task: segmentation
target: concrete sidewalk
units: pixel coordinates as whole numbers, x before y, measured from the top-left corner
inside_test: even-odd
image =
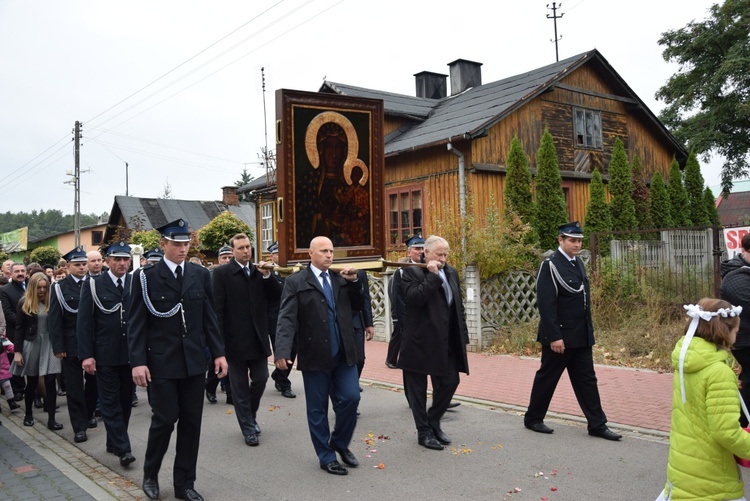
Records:
[[[298,399],[284,399],[268,384],[258,419],[264,431],[259,448],[247,448],[242,442],[232,407],[224,404],[222,395],[218,405],[205,404],[197,489],[209,499],[246,497],[272,497],[317,499],[318,488],[330,499],[346,499],[363,479],[374,490],[363,498],[398,496],[409,478],[425,478],[411,492],[417,500],[444,496],[460,483],[463,494],[499,499],[517,484],[549,494],[536,473],[563,467],[576,472],[575,482],[569,475],[569,494],[558,493],[552,500],[583,499],[573,489],[601,496],[608,489],[583,466],[587,463],[610,463],[610,453],[628,460],[628,467],[622,470],[615,464],[609,474],[624,486],[632,484],[632,475],[648,478],[647,489],[611,499],[653,498],[657,495],[667,455],[663,437],[668,436],[671,405],[672,374],[598,366],[599,387],[610,426],[647,440],[625,440],[618,445],[587,437],[580,423],[584,420],[566,376],[561,381],[551,407],[549,420],[557,422],[554,436],[540,436],[523,429],[521,413],[525,410],[539,359],[469,354],[470,376],[463,376],[455,398],[465,404],[446,417],[445,430],[464,444],[443,454],[417,447],[412,418],[400,389],[402,372],[385,367],[386,342],[368,342],[363,381],[362,417],[351,449],[366,463],[384,461],[390,472],[371,477],[373,464],[354,470],[347,480],[333,479],[318,470],[306,428],[304,394],[299,373],[293,371],[293,383]],[[114,455],[104,453],[104,424],[89,431],[89,442],[73,445],[64,396],[57,399],[61,407],[56,418],[66,426],[58,433],[47,430],[43,413],[37,410],[35,427],[22,427],[23,409],[15,410],[9,418],[5,402],[0,402],[3,412],[0,434],[0,498],[13,500],[42,499],[146,499],[140,488],[150,413],[143,389],[139,389],[141,400],[131,419],[130,433],[137,462],[123,470]],[[160,475],[163,499],[170,498],[174,438]],[[367,448],[371,430],[381,450],[370,459],[361,451]],[[449,459],[457,455],[469,462],[462,466]],[[504,458],[501,470],[495,468],[498,454]],[[308,478],[312,487],[294,484]],[[433,475],[437,468],[442,472],[440,480]],[[261,477],[246,472],[264,471]],[[581,444],[580,457],[572,458]],[[636,458],[650,457],[650,464]]]

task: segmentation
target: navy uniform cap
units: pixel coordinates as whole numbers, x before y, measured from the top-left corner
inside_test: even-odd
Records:
[[[219,250],[218,255],[232,254],[233,252],[231,247],[227,245],[223,245]]]
[[[275,241],[268,247],[267,252],[271,253],[271,254],[280,252],[279,251],[278,241]]]
[[[146,252],[144,255],[149,262],[156,262],[160,261],[163,257],[163,253],[159,248],[155,248]]]
[[[114,243],[107,247],[106,252],[107,257],[131,257],[131,247],[123,241],[119,241],[121,242]]]
[[[421,235],[415,235],[406,241],[406,244],[407,248],[414,247],[423,247],[425,242]]]
[[[559,226],[559,236],[566,236],[576,238],[583,238],[583,234],[580,223],[577,221],[573,221],[575,222],[570,222],[563,225]]]
[[[65,261],[69,262],[87,262],[88,260],[85,252],[83,247],[79,246],[70,251],[62,257]]]
[[[190,241],[189,225],[187,221],[181,218],[156,229],[158,230],[163,238],[173,241],[184,242]]]

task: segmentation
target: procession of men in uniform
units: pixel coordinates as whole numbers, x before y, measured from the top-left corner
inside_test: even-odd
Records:
[[[64,255],[69,276],[53,285],[50,298],[49,331],[54,355],[61,359],[67,390],[67,405],[75,442],[87,441],[87,429],[97,425],[93,412],[97,401],[84,386],[84,374],[98,385],[98,401],[106,433],[106,448],[125,468],[137,460],[127,434],[136,385],[147,388],[152,414],[143,469],[143,490],[150,499],[159,499],[159,472],[176,424],[178,441],[172,476],[177,499],[203,500],[195,486],[204,392],[209,403],[216,403],[216,381],[228,377],[234,392],[235,414],[246,446],[258,446],[261,431],[256,417],[269,375],[268,356],[274,356],[273,384],[284,397],[295,398],[288,377],[295,360],[303,376],[309,431],[321,469],[333,475],[347,475],[347,469],[337,461],[337,454],[349,468],[360,464],[349,448],[357,421],[360,388],[358,378],[364,358],[364,338],[372,339],[372,318],[361,313],[369,299],[367,275],[349,266],[329,271],[335,257],[332,240],[318,235],[310,243],[310,265],[285,279],[272,270],[278,263],[278,243],[268,247],[274,263],[253,263],[254,250],[247,234],[237,234],[218,253],[221,263],[211,271],[188,260],[190,233],[188,221],[179,219],[160,227],[160,247],[146,253],[146,265],[131,273],[131,247],[124,241],[104,247],[106,268],[98,251],[85,252],[80,246]],[[458,271],[447,264],[450,248],[443,237],[415,235],[407,241],[408,259],[394,276],[393,300],[396,326],[385,364],[403,370],[404,390],[415,421],[418,445],[440,451],[453,440],[442,430],[441,421],[459,384],[459,372],[469,373],[466,347],[469,342]],[[524,424],[535,432],[552,433],[541,421],[560,373],[568,364],[563,358],[548,381],[545,370],[555,360],[556,336],[540,338],[545,350]],[[621,438],[605,427],[594,376],[579,399],[590,398],[600,419],[590,424],[589,433],[612,441]],[[560,227],[561,255],[576,254],[580,240],[577,222]],[[351,319],[364,317],[368,332],[358,337]],[[333,432],[328,425],[328,401],[335,412]],[[433,397],[428,408],[427,377],[432,379]],[[591,338],[590,315],[581,321]],[[576,345],[566,338],[566,357]]]

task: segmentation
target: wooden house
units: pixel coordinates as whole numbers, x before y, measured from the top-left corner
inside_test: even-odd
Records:
[[[630,157],[640,155],[647,180],[658,169],[666,179],[673,155],[683,166],[688,153],[598,51],[595,49],[534,70],[491,83],[481,84],[481,63],[460,59],[449,63],[449,75],[425,71],[415,74],[416,97],[325,81],[319,91],[383,100],[385,116],[385,204],[386,240],[387,250],[400,250],[407,237],[421,231],[425,235],[433,231],[435,219],[446,205],[456,212],[461,204],[460,185],[465,186],[464,197],[473,197],[473,209],[478,216],[484,214],[493,194],[498,209],[502,212],[506,160],[512,138],[517,134],[535,172],[535,157],[546,125],[555,142],[570,219],[583,221],[589,196],[589,184],[594,168],[598,167],[606,183],[608,165],[615,138],[621,138]],[[271,182],[262,186],[242,187],[239,192],[255,190],[259,197],[258,233],[274,234],[274,188]]]

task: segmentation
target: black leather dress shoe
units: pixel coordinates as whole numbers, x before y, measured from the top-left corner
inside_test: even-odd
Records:
[[[461,403],[462,402],[452,401],[448,404],[447,409],[450,409],[455,408],[461,405]]]
[[[543,422],[537,422],[533,423],[523,423],[526,428],[538,433],[551,434],[554,430],[545,425]]]
[[[251,446],[258,446],[259,444],[259,440],[256,434],[254,433],[253,433],[246,436],[245,437],[245,441],[246,445]]]
[[[275,381],[275,389],[280,392],[283,392],[283,388],[279,382],[277,381]]]
[[[16,400],[10,399],[12,400],[8,400],[8,403],[10,410],[14,410],[19,408],[20,406],[19,404],[14,401]]]
[[[386,366],[391,369],[397,369],[397,366],[394,364],[387,362],[386,361]]]
[[[204,501],[204,498],[192,488],[186,488],[188,489],[181,490],[175,489],[175,497],[179,499],[185,499],[189,501]]]
[[[418,444],[426,448],[433,450],[443,450],[444,446],[438,441],[432,433],[418,438]]]
[[[37,397],[34,401],[34,407],[40,409],[44,407],[44,403],[42,399]]]
[[[24,426],[34,426],[35,422],[33,417],[29,416],[26,416],[23,421]]]
[[[327,473],[335,475],[348,475],[348,470],[342,466],[339,462],[335,460],[325,465],[320,465],[320,468],[326,471]]]
[[[605,426],[604,428],[592,430],[589,430],[589,435],[599,437],[605,439],[605,440],[618,441],[622,438],[622,435],[613,432]]]
[[[119,461],[121,466],[124,467],[132,463],[136,460],[134,456],[129,452],[125,452],[119,456]]]
[[[349,449],[339,449],[331,446],[335,452],[337,452],[340,456],[342,461],[347,465],[353,467],[358,467],[360,463]]]
[[[55,422],[56,421],[51,421],[47,423],[48,430],[49,429],[53,431],[57,431],[63,429],[63,424]]]
[[[206,397],[208,401],[212,404],[216,404],[217,402],[217,398],[215,393],[210,392],[206,391]]]
[[[438,427],[432,427],[432,429],[434,436],[437,440],[439,442],[444,445],[448,445],[452,442],[451,441],[450,437]]]
[[[146,495],[150,499],[159,499],[159,487],[157,479],[143,479],[142,489]]]
[[[91,417],[93,418],[88,419],[87,423],[87,427],[91,429],[91,428],[95,428],[99,425],[98,424],[96,417]]]
[[[260,426],[256,422],[254,426],[256,436],[261,434],[261,430]]]
[[[85,431],[79,431],[81,432],[76,432],[74,436],[74,442],[77,443],[86,442],[87,440],[87,435]]]
[[[296,398],[296,394],[290,389],[286,389],[281,392],[282,396],[286,398]]]

